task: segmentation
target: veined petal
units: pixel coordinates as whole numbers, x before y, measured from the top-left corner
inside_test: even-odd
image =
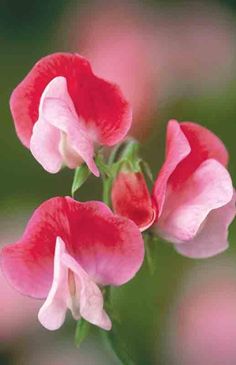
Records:
[[[175,245],[176,250],[181,254],[188,257],[195,258],[205,258],[213,256],[220,253],[224,251],[228,248],[228,227],[235,217],[236,213],[236,209],[235,205],[236,201],[236,195],[234,192],[234,197],[229,203],[222,207],[214,210],[210,212],[196,236],[190,241],[183,243]]]
[[[232,198],[233,194],[233,188],[231,179],[229,174],[225,167],[215,160],[210,159],[203,162],[187,181],[178,189],[172,190],[170,186],[169,189],[165,204],[163,208],[163,212],[156,226],[159,234],[164,238],[175,243],[179,243],[193,239],[197,233],[201,225],[212,210],[225,206]]]
[[[77,114],[85,123],[87,128],[94,130],[98,138],[97,143],[111,146],[121,141],[126,135],[131,125],[132,116],[130,107],[118,87],[94,75],[87,60],[77,54],[67,53],[55,53],[39,60],[21,83],[16,88],[11,95],[10,106],[14,121],[17,134],[22,143],[29,148],[33,127],[39,117],[39,106],[41,97],[45,89],[51,80],[59,76],[64,77],[67,81],[68,92],[73,102]]]

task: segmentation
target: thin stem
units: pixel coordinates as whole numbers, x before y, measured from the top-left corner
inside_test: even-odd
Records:
[[[110,312],[109,314],[111,318],[112,322],[112,329],[109,331],[105,332],[103,331],[105,338],[109,344],[115,354],[122,364],[123,365],[135,365],[135,363],[131,358],[123,341],[122,341],[118,332],[117,319],[113,316],[112,312],[111,293],[111,287],[107,287],[104,294],[104,298],[106,305],[106,309]]]

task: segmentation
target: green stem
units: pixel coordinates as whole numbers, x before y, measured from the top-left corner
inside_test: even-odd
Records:
[[[106,331],[108,332],[103,331],[105,338],[113,351],[122,364],[123,365],[135,365],[135,363],[131,358],[124,343],[121,339],[119,334],[117,322],[117,319],[113,317],[111,306],[112,308],[111,297],[111,287],[107,287],[104,294],[104,298],[106,305],[107,310],[110,312],[109,314],[111,318],[112,322],[112,328],[110,331]]]

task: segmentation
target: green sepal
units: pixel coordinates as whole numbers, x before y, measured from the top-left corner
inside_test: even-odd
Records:
[[[74,197],[75,192],[83,185],[88,178],[91,173],[86,164],[85,163],[80,166],[81,167],[76,168],[72,185],[71,192],[72,197]]]
[[[91,324],[82,318],[77,322],[77,324],[75,334],[75,343],[78,348],[85,339],[87,337],[91,327]]]

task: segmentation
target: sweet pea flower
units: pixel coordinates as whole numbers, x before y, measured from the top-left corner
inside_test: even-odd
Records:
[[[112,187],[112,199],[113,207],[116,213],[132,218],[141,230],[150,227],[153,222],[150,218],[155,206],[155,221],[152,227],[155,232],[163,238],[173,243],[178,252],[189,257],[202,258],[212,256],[225,250],[228,246],[227,238],[229,225],[235,216],[235,195],[230,176],[226,168],[228,161],[228,154],[222,142],[212,132],[197,124],[190,122],[177,123],[174,119],[168,122],[167,133],[166,159],[156,179],[151,197],[148,197],[148,191],[144,178],[137,179],[137,172],[130,172],[129,177],[119,174]],[[141,222],[137,219],[137,215],[146,218]],[[134,212],[136,207],[137,214],[136,218]],[[143,190],[146,194],[140,194]]]
[[[43,58],[36,64],[25,78],[16,88],[11,95],[10,106],[14,121],[17,134],[22,143],[31,150],[32,154],[45,170],[51,173],[57,173],[64,164],[72,169],[85,162],[94,175],[99,176],[99,172],[94,160],[95,149],[97,145],[113,146],[122,140],[126,135],[131,125],[131,110],[118,87],[97,77],[93,73],[90,65],[86,59],[77,54],[67,53],[56,53]]]
[[[63,324],[67,310],[71,310],[73,317],[77,320],[82,317],[89,322],[106,330],[111,330],[111,321],[103,307],[103,297],[99,285],[122,285],[131,279],[139,269],[142,263],[144,255],[144,248],[141,234],[133,222],[125,218],[114,215],[104,203],[94,201],[83,203],[78,202],[68,197],[55,197],[43,203],[34,213],[27,226],[22,238],[14,244],[8,245],[1,250],[0,259],[1,267],[5,276],[15,289],[26,295],[41,299],[47,298],[38,314],[39,320],[44,327],[50,330],[56,330]]]

